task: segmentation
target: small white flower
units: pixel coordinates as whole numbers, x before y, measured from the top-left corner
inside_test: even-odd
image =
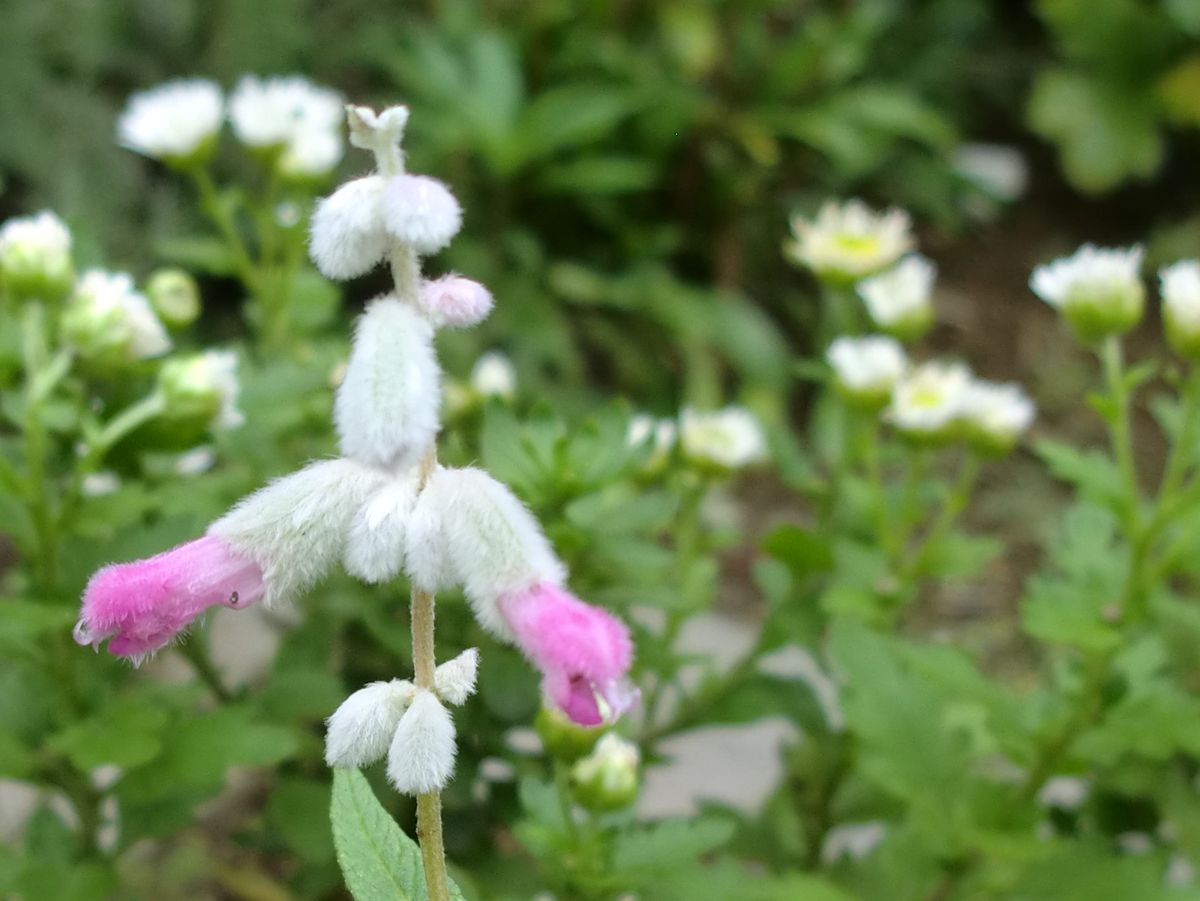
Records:
[[[954,153],[952,163],[956,172],[970,181],[987,194],[997,200],[1005,202],[1015,201],[1025,193],[1029,179],[1029,171],[1025,158],[1018,149],[1004,145],[980,143],[962,144]]]
[[[930,260],[918,254],[912,254],[887,271],[860,282],[856,288],[864,301],[871,319],[880,328],[907,339],[917,337],[927,329],[933,320],[932,291],[937,269]]]
[[[961,414],[972,378],[969,369],[963,364],[933,361],[922,364],[914,369],[895,386],[890,404],[885,415],[900,430],[914,435],[941,436],[952,426]]]
[[[246,145],[258,148],[281,147],[280,171],[287,175],[309,177],[322,175],[332,170],[344,152],[339,130],[344,108],[342,98],[337,92],[315,85],[306,78],[297,76],[262,78],[246,75],[239,82],[230,100],[230,118],[236,136]]]
[[[14,294],[26,296],[40,296],[45,300],[58,299],[69,290],[73,274],[70,232],[58,216],[49,211],[43,211],[33,216],[10,219],[0,227],[0,283]]]
[[[166,353],[171,347],[171,342],[164,327],[155,314],[147,298],[135,290],[132,277],[125,273],[114,273],[94,269],[86,272],[77,287],[62,321],[66,339],[86,355],[97,358],[109,357],[130,360],[146,359]]]
[[[202,353],[167,361],[160,374],[160,381],[170,410],[180,417],[187,417],[195,413],[209,413],[216,428],[232,428],[244,423],[244,416],[236,405],[240,389],[237,374],[238,359],[234,352],[209,350]]]
[[[1179,261],[1159,272],[1163,308],[1163,314],[1168,338],[1175,350],[1185,356],[1194,357],[1200,354],[1200,261],[1191,259]]]
[[[815,219],[810,221],[796,216],[792,221],[794,240],[784,248],[794,261],[810,269],[821,277],[842,281],[855,280],[878,272],[890,266],[913,247],[910,217],[904,212],[895,208],[883,213],[874,212],[859,200],[851,200],[842,205],[829,200],[821,208]]]
[[[1090,791],[1091,785],[1087,779],[1078,777],[1058,776],[1047,780],[1038,794],[1038,801],[1044,806],[1061,808],[1065,810],[1076,810],[1084,803]]]
[[[121,484],[119,476],[110,470],[87,474],[82,481],[81,489],[84,496],[91,497],[99,497],[112,495],[120,489]]]
[[[1030,280],[1031,290],[1049,304],[1062,312],[1082,340],[1095,341],[1108,335],[1122,333],[1135,325],[1141,315],[1144,301],[1144,287],[1138,274],[1145,252],[1141,245],[1125,249],[1099,248],[1089,244],[1083,246],[1072,256],[1058,259],[1035,269]]]
[[[447,784],[453,773],[456,750],[454,725],[449,712],[432,692],[417,687],[413,700],[401,718],[388,751],[387,776],[394,788],[401,793],[415,795],[439,790]]]
[[[175,459],[173,469],[176,474],[187,477],[200,475],[212,469],[216,461],[216,453],[211,446],[203,445],[180,454]]]
[[[449,661],[437,666],[435,673],[435,687],[438,695],[443,701],[460,707],[475,690],[479,658],[478,648],[470,648]]]
[[[967,388],[962,401],[961,416],[983,443],[993,449],[1002,450],[1009,448],[1032,423],[1036,412],[1035,404],[1018,384],[1001,384],[973,378]]]
[[[219,131],[224,115],[222,92],[215,83],[201,78],[168,82],[152,89],[132,95],[119,119],[117,128],[119,141],[123,146],[149,157],[168,160],[189,158],[205,147]]]
[[[647,469],[656,469],[665,463],[675,445],[678,434],[678,425],[674,419],[659,419],[648,414],[637,414],[630,419],[626,442],[632,447],[639,447],[649,441],[652,442],[652,453],[646,464]]]
[[[470,383],[475,392],[484,397],[492,397],[510,400],[515,397],[517,385],[516,371],[508,357],[499,351],[488,351],[480,356],[473,367],[470,377]]]
[[[411,702],[415,691],[412,683],[406,680],[376,681],[351,694],[327,720],[325,761],[330,767],[363,767],[383,758],[388,751],[402,716]]]
[[[840,337],[831,342],[826,358],[833,369],[838,383],[850,397],[882,406],[896,384],[904,375],[908,367],[908,360],[900,343],[891,337],[875,335],[860,338]]]
[[[680,414],[680,442],[685,455],[695,462],[724,469],[736,469],[764,460],[767,451],[765,435],[758,419],[750,410],[739,406],[731,406],[719,411],[705,412],[686,407]]]

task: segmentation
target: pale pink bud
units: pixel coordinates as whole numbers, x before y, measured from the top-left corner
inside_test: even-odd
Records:
[[[543,689],[555,705],[577,724],[591,726],[614,720],[637,702],[637,691],[625,679],[632,660],[633,648],[627,627],[615,616],[603,609],[586,604],[563,589],[550,583],[538,583],[522,591],[507,594],[499,600],[499,609],[515,637],[516,643],[543,675]]]
[[[477,324],[487,317],[493,307],[493,296],[482,284],[463,277],[451,274],[436,280],[424,282],[420,295],[420,302],[427,314],[436,324],[457,328],[465,328]]]
[[[261,570],[252,560],[233,551],[224,540],[208,535],[147,559],[104,567],[93,575],[84,592],[80,618],[73,633],[77,643],[96,647],[109,638],[107,650],[112,654],[133,659],[136,663],[165,646],[207,608],[219,605],[240,609],[262,600],[265,590]]]
[[[458,202],[443,183],[429,176],[411,175],[398,175],[389,180],[383,192],[383,219],[388,232],[414,249],[418,254],[427,255],[444,249],[461,228],[462,213]]]

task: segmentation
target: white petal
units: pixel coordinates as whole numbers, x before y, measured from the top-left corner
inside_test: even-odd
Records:
[[[267,588],[264,603],[268,605],[287,601],[316,584],[343,555],[347,530],[352,518],[365,499],[385,482],[387,475],[347,459],[320,461],[274,481],[245,498],[209,527],[208,533],[222,538],[235,548],[251,557],[261,568]]]
[[[459,706],[475,691],[479,657],[478,649],[472,648],[463,652],[453,659],[437,667],[435,674],[435,685],[438,695],[448,703]]]
[[[311,220],[310,254],[318,269],[328,278],[343,280],[363,275],[383,260],[388,250],[389,240],[382,221],[381,202],[384,180],[379,176],[369,176],[348,182],[318,204]]]
[[[433,474],[420,495],[409,528],[408,557],[409,574],[414,583],[429,590],[462,586],[481,627],[504,640],[512,636],[496,605],[501,596],[539,582],[561,583],[566,573],[533,515],[508,489],[480,469],[440,469]]]
[[[389,682],[373,682],[350,695],[327,720],[326,748],[325,759],[330,767],[362,767],[381,759],[387,752],[403,713],[412,699],[414,688],[408,680],[394,680]]]
[[[337,394],[334,416],[343,455],[359,461],[398,472],[415,464],[432,444],[437,432],[441,396],[440,371],[432,345],[433,331],[431,324],[410,306],[390,295],[372,301],[358,322],[350,362]]]
[[[388,752],[387,774],[390,782],[401,793],[415,795],[442,789],[453,775],[456,750],[454,725],[450,714],[432,692],[417,688],[413,701],[401,719]]]

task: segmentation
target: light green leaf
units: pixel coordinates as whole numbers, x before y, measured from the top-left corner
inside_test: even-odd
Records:
[[[615,838],[613,845],[613,867],[624,873],[640,872],[647,874],[673,870],[722,845],[734,834],[735,826],[731,821],[709,817],[702,817],[693,820],[677,819],[665,820],[649,826],[624,831]]]
[[[357,901],[426,901],[427,897],[420,850],[417,844],[403,832],[390,815],[383,809],[366,779],[358,770],[336,769],[330,810],[336,855],[348,888]],[[461,892],[452,881],[449,889],[453,899],[463,899]]]
[[[52,748],[68,757],[77,769],[86,772],[105,764],[113,764],[125,768],[137,767],[153,759],[161,753],[163,748],[162,736],[169,722],[168,712],[141,701],[128,700],[119,702],[103,709],[88,719],[76,723],[53,736],[49,743]]]

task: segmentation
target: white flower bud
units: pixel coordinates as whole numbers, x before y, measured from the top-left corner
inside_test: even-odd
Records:
[[[423,255],[433,254],[447,246],[461,228],[462,212],[457,200],[443,183],[429,176],[399,175],[388,179],[384,192],[383,215],[387,230],[399,240],[411,246],[416,253]]]
[[[1029,167],[1022,153],[1014,147],[996,144],[970,143],[961,145],[954,153],[952,163],[954,170],[997,201],[1010,202],[1017,200],[1025,193],[1029,179]]]
[[[52,212],[44,211],[34,216],[10,219],[0,229],[0,287],[17,297],[34,298],[51,301],[61,299],[70,289],[74,276],[71,258],[71,234],[61,220]]]
[[[904,375],[908,367],[908,360],[901,345],[893,338],[882,336],[855,338],[842,336],[834,340],[827,351],[827,359],[833,369],[837,385],[850,401],[871,409],[879,409],[885,406],[895,385]]]
[[[1099,248],[1089,244],[1082,247],[1073,255],[1036,268],[1030,279],[1031,290],[1049,304],[1062,312],[1080,340],[1091,343],[1112,335],[1124,333],[1138,323],[1143,311],[1145,290],[1138,274],[1145,251],[1139,246],[1123,249]]]
[[[639,770],[640,755],[638,747],[615,733],[608,733],[599,740],[590,754],[576,762],[572,768],[571,775],[580,802],[590,809],[598,811],[613,810],[628,806],[636,797],[639,784]]]
[[[1057,776],[1047,780],[1038,793],[1038,802],[1047,807],[1056,807],[1066,810],[1075,810],[1082,806],[1090,793],[1091,785],[1088,779],[1079,777]]]
[[[445,701],[456,706],[461,706],[475,690],[479,656],[478,648],[469,648],[451,660],[438,666],[435,672],[435,685],[438,696]]]
[[[242,500],[209,527],[208,534],[219,537],[260,566],[266,586],[264,603],[268,605],[285,603],[317,583],[344,556],[346,530],[367,497],[385,482],[386,474],[347,459],[319,461],[272,482]]]
[[[201,304],[199,289],[195,279],[184,270],[175,268],[157,270],[146,282],[146,293],[153,309],[165,324],[171,329],[181,329],[193,323],[200,316]]]
[[[509,489],[481,470],[467,469],[439,469],[432,474],[420,495],[409,526],[408,559],[409,574],[415,584],[429,591],[462,586],[478,622],[494,636],[511,641],[511,632],[497,608],[498,597],[539,582],[561,584],[566,574],[535,518]]]
[[[431,324],[413,307],[389,295],[372,301],[358,322],[346,375],[337,393],[334,415],[341,451],[347,457],[397,472],[415,464],[432,444],[439,428],[440,370],[432,347],[433,331]]]
[[[310,255],[318,269],[328,278],[343,280],[363,275],[382,261],[388,252],[389,239],[382,222],[381,202],[384,180],[381,176],[373,175],[348,182],[317,204],[311,223]]]
[[[1168,340],[1179,355],[1195,359],[1200,358],[1200,261],[1191,259],[1179,261],[1160,271],[1160,280],[1164,319]]]
[[[652,442],[652,452],[644,467],[650,471],[657,471],[663,467],[675,445],[678,433],[678,427],[675,421],[670,419],[658,419],[648,414],[637,414],[630,419],[626,442],[632,447],[637,447],[647,442]]]
[[[178,419],[200,419],[211,422],[217,428],[230,428],[243,424],[245,417],[236,405],[240,389],[236,374],[238,359],[233,351],[209,351],[166,361],[159,373],[159,383],[166,400],[168,415]]]
[[[972,379],[969,369],[962,364],[933,361],[922,364],[914,369],[895,386],[890,404],[885,413],[886,418],[898,429],[911,437],[939,441],[954,437],[954,430],[963,408]]]
[[[224,116],[224,105],[221,90],[215,83],[202,79],[170,81],[150,90],[132,95],[117,125],[119,142],[128,149],[179,167],[197,165],[211,156]]]
[[[330,767],[363,767],[383,758],[387,753],[403,714],[413,698],[414,690],[412,683],[406,680],[375,681],[350,695],[327,720],[325,761]]]
[[[456,751],[454,725],[449,712],[432,692],[417,687],[412,702],[401,718],[388,753],[387,776],[392,785],[401,793],[415,795],[440,790],[448,783],[453,774]]]
[[[999,384],[975,379],[969,384],[963,397],[961,416],[967,427],[967,437],[978,451],[989,453],[1005,453],[1012,449],[1018,439],[1030,426],[1035,416],[1035,405],[1018,384]]]
[[[511,401],[516,393],[517,380],[515,368],[507,356],[499,351],[488,351],[480,356],[473,367],[470,377],[470,383],[475,392],[485,398],[498,398]]]
[[[394,478],[369,497],[356,514],[350,526],[346,542],[345,567],[350,574],[366,582],[374,584],[393,579],[404,570],[408,526],[417,498],[418,476],[415,469]]]
[[[88,271],[80,281],[64,313],[62,324],[65,341],[77,349],[84,358],[97,364],[116,367],[137,360],[158,356],[170,350],[171,342],[162,324],[155,315],[147,299],[135,291],[132,278],[126,273],[110,273],[94,269]]]
[[[903,340],[914,340],[924,334],[933,322],[932,290],[937,270],[933,263],[919,254],[912,254],[887,271],[860,282],[856,288],[864,301],[872,321],[881,329]]]
[[[906,213],[897,209],[878,214],[857,199],[843,204],[830,201],[822,206],[816,218],[810,221],[795,216],[792,222],[794,241],[785,246],[785,253],[794,261],[813,271],[820,278],[831,281],[845,283],[877,273],[890,266],[912,248],[911,221]]]
[[[723,471],[738,469],[764,459],[766,455],[766,443],[764,433],[757,417],[747,408],[731,406],[719,411],[705,412],[686,407],[680,414],[680,441],[684,453],[693,463]]]

